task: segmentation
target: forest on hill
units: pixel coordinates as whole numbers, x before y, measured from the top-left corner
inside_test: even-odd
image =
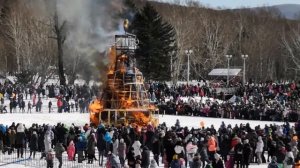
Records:
[[[49,4],[38,5],[35,0],[24,1],[18,0],[0,0],[0,74],[23,72],[39,75],[45,81],[50,73],[56,73],[56,69],[64,62],[64,71],[72,82],[79,74],[88,80],[99,78],[99,70],[104,74],[106,61],[104,57],[99,57],[99,53],[103,53],[111,41],[112,34],[118,32],[119,24],[126,16],[130,16],[132,21],[136,13],[142,14],[145,4],[149,3],[153,7],[164,22],[169,24],[174,30],[174,37],[170,37],[174,43],[164,55],[169,65],[161,66],[160,73],[165,69],[172,74],[168,77],[160,78],[160,80],[186,80],[187,60],[185,50],[192,49],[194,53],[190,55],[190,79],[207,79],[210,71],[215,68],[227,68],[226,54],[233,55],[229,66],[242,68],[243,62],[241,55],[247,54],[246,67],[247,80],[255,81],[278,80],[298,80],[300,65],[300,37],[299,20],[286,20],[278,10],[271,8],[228,10],[217,10],[208,8],[197,3],[189,3],[185,6],[174,3],[163,3],[154,1],[138,0],[123,0],[133,2],[136,8],[134,13],[126,3],[121,4],[116,0],[103,2],[95,4],[87,3],[85,9],[68,11],[70,5],[77,8],[82,7],[82,2],[75,0],[73,4],[63,4],[58,10],[59,18],[55,13],[49,12]],[[143,47],[151,47],[151,44]],[[90,20],[92,24],[85,21]],[[119,13],[123,13],[121,18]]]
[[[298,71],[300,67],[300,36],[299,21],[285,19],[278,10],[271,8],[259,8],[255,10],[245,8],[237,10],[215,10],[207,8],[196,3],[190,3],[189,6],[182,6],[174,4],[151,2],[166,21],[175,27],[178,50],[175,68],[176,77],[187,73],[182,73],[186,68],[187,57],[184,51],[189,48],[193,49],[194,53],[191,60],[191,67],[193,78],[196,79],[207,78],[208,72],[215,68],[227,68],[226,54],[232,55],[231,66],[243,68],[243,61],[240,55],[245,54],[250,55],[246,61],[246,71],[247,77],[253,81],[278,80],[298,80]]]

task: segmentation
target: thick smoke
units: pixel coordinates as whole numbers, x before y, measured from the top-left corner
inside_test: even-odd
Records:
[[[59,0],[56,5],[57,5],[58,16],[60,17],[60,21],[67,21],[67,27],[68,31],[67,38],[67,44],[77,48],[77,50],[84,53],[88,53],[92,50],[96,50],[101,52],[108,48],[109,45],[112,41],[113,34],[118,30],[118,26],[120,18],[116,17],[122,8],[116,1],[118,0]],[[122,4],[120,0],[118,1]]]
[[[101,76],[101,81],[105,77],[104,68],[108,61],[105,53],[114,41],[113,35],[120,32],[120,24],[123,20],[120,16],[121,11],[123,8],[122,0],[49,0],[30,0],[32,1],[31,5],[38,14],[42,14],[53,18],[55,10],[58,13],[59,25],[66,21],[66,39],[64,47],[68,48],[64,54],[69,60],[76,55],[80,55],[81,59],[85,61],[84,68],[91,68],[87,70],[83,70],[80,72],[84,77],[89,76],[97,77]],[[65,61],[65,67],[69,62]],[[75,54],[68,51],[78,52]]]

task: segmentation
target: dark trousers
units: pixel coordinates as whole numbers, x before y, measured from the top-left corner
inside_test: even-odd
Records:
[[[17,151],[17,156],[19,159],[20,154],[23,159],[23,151],[24,153],[23,148],[18,148]]]
[[[54,166],[53,161],[53,160],[47,160],[47,168],[53,168],[53,164]]]
[[[154,160],[155,160],[158,166],[159,166],[159,154],[155,154],[154,156]]]
[[[102,166],[103,166],[103,159],[105,152],[105,150],[101,151],[99,151],[99,165]]]
[[[82,151],[77,151],[78,155],[78,163],[82,163],[82,162],[84,159],[84,152]]]
[[[30,157],[31,157],[33,153],[33,158],[35,158],[36,151],[34,150],[30,150]]]
[[[59,164],[58,168],[61,168],[62,166],[62,157],[55,157],[58,159],[59,163]]]

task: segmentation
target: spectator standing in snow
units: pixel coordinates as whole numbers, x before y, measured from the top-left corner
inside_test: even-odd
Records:
[[[52,102],[50,100],[48,104],[49,112],[50,114],[51,112],[52,106]]]
[[[27,114],[28,113],[30,112],[31,114],[32,105],[30,101],[29,101],[27,106],[28,106]]]
[[[264,141],[263,143],[262,138],[260,135],[258,138],[258,142],[256,144],[256,148],[255,152],[257,157],[257,161],[259,165],[260,164],[262,163],[262,154],[264,146]]]

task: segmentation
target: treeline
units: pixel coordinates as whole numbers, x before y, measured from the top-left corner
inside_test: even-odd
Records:
[[[270,80],[298,80],[298,71],[300,67],[300,50],[299,21],[295,20],[288,20],[282,17],[279,11],[271,8],[246,9],[232,10],[215,10],[207,8],[196,3],[190,3],[186,6],[182,6],[174,4],[151,2],[151,3],[162,17],[174,27],[176,34],[177,52],[173,64],[173,77],[177,80],[186,80],[187,58],[185,51],[187,49],[193,49],[193,53],[191,56],[191,79],[207,79],[207,74],[214,68],[227,68],[226,54],[233,55],[230,66],[242,68],[243,62],[241,55],[244,54],[250,55],[246,61],[246,69],[247,79],[255,82]],[[136,0],[135,3],[140,7],[144,6],[145,1]]]
[[[106,12],[109,11],[118,11],[122,8],[117,4],[118,0],[92,1],[86,1],[76,0],[72,1],[66,0],[25,0],[0,0],[0,75],[4,75],[8,74],[15,75],[22,84],[27,84],[44,83],[49,79],[54,77],[59,79],[61,85],[72,84],[78,76],[88,82],[92,79],[98,81],[106,76],[106,72],[105,48],[109,47],[109,41],[112,36],[112,32],[117,30],[119,19],[113,17],[117,14]],[[108,13],[104,17],[104,13]]]
[[[140,48],[137,52],[137,62],[147,79],[160,80],[186,80],[187,75],[187,56],[184,51],[191,48],[194,52],[190,57],[190,79],[207,79],[210,71],[214,68],[227,68],[226,54],[233,55],[229,66],[242,68],[243,62],[241,55],[245,54],[250,55],[246,61],[247,80],[251,80],[256,82],[269,80],[297,80],[300,67],[300,37],[299,20],[285,20],[277,10],[268,8],[229,10],[215,10],[207,8],[196,3],[189,3],[185,6],[141,0],[125,0],[122,6],[118,0],[112,1],[108,0],[100,1],[94,4],[94,1],[75,1],[71,4],[64,4],[67,6],[77,4],[76,8],[81,9],[81,3],[90,2],[81,13],[85,16],[81,19],[75,15],[68,21],[56,16],[54,8],[37,4],[37,2],[56,2],[54,1],[42,1],[30,0],[26,1],[16,0],[1,0],[0,5],[0,73],[23,73],[23,77],[32,82],[38,78],[45,82],[52,75],[58,75],[61,68],[63,72],[67,77],[70,84],[79,75],[87,80],[99,78],[99,68],[102,79],[104,78],[106,69],[106,61],[104,57],[99,57],[99,50],[108,47],[106,35],[118,30],[120,20],[128,18],[132,21],[129,31],[138,35]],[[69,9],[65,9],[65,15],[69,17]],[[91,22],[84,21],[91,17]],[[71,42],[77,41],[74,46]],[[90,7],[94,8],[90,13]],[[60,62],[64,63],[62,68]],[[79,14],[75,9],[74,13]],[[101,49],[96,48],[101,45]],[[151,4],[146,5],[147,1]],[[99,9],[103,11],[98,13]]]

